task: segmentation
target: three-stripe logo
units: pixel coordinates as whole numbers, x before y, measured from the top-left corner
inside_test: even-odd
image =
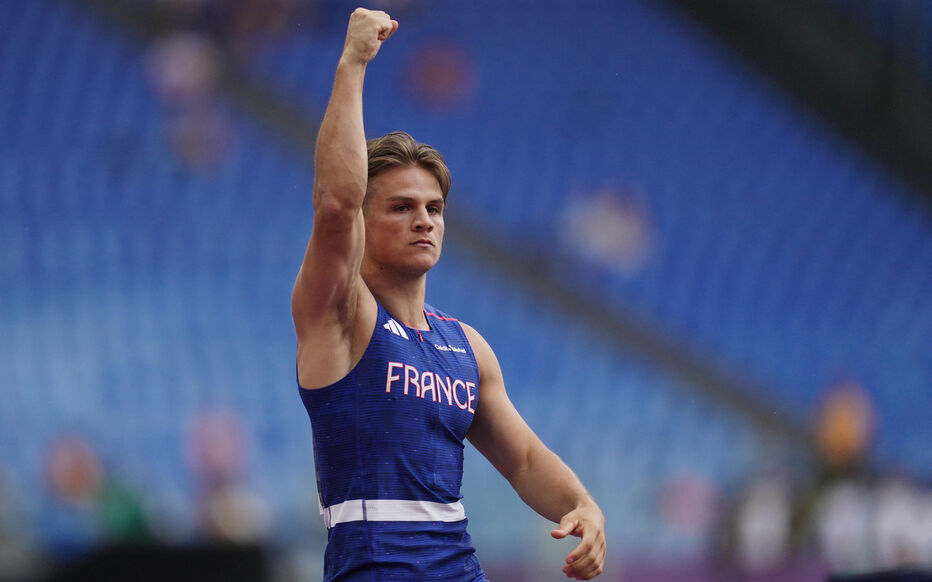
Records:
[[[401,325],[397,323],[394,319],[389,319],[382,327],[394,334],[399,336],[405,339],[409,339],[407,334]]]

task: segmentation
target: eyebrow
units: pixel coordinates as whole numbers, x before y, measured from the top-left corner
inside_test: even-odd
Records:
[[[417,199],[408,196],[400,195],[394,195],[387,198],[386,199],[387,202],[417,202]],[[444,204],[443,198],[435,198],[437,199],[430,200],[426,202],[427,205],[434,204]]]

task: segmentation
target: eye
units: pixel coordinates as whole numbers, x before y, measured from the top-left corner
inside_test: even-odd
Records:
[[[441,210],[439,207],[434,206],[430,206],[429,208],[428,206],[428,212],[431,214],[440,214]]]
[[[395,211],[407,211],[409,208],[409,206],[405,204],[401,204],[403,205],[399,205],[394,208]]]

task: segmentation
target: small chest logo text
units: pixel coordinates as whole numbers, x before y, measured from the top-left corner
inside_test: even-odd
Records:
[[[466,350],[464,348],[448,345],[444,345],[434,344],[435,349],[445,352],[453,352],[462,354],[466,354]]]

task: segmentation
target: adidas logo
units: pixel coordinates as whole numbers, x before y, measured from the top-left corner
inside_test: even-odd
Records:
[[[383,325],[383,328],[389,331],[394,334],[399,336],[405,339],[409,339],[407,334],[401,325],[397,323],[394,319],[389,319],[388,322]]]

